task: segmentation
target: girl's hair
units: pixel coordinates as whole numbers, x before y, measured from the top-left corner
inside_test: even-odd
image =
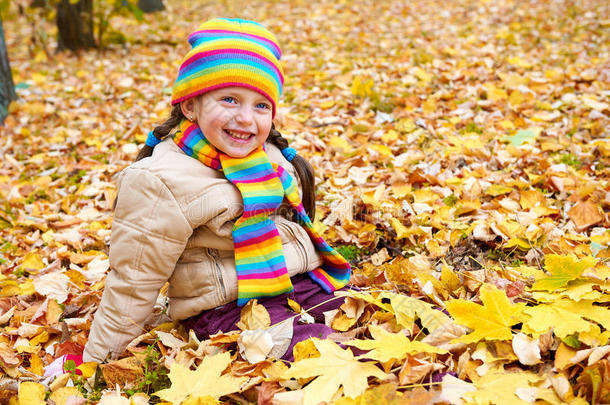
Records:
[[[305,211],[313,222],[315,215],[315,183],[314,170],[310,163],[298,154],[290,161],[295,168],[300,181],[302,192],[302,203]],[[163,123],[153,129],[153,134],[160,140],[164,138],[185,118],[179,104],[175,104],[171,111],[170,117]],[[289,147],[288,141],[284,138],[280,132],[275,129],[275,125],[273,123],[267,141],[282,150]],[[151,156],[154,148],[148,145],[144,145],[137,156],[135,161]]]

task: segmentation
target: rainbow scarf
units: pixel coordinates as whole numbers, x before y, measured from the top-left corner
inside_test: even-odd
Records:
[[[183,120],[173,139],[178,146],[188,155],[197,159],[207,166],[223,172],[226,178],[238,188],[243,198],[244,209],[241,217],[236,220],[232,232],[235,251],[235,260],[238,284],[238,305],[243,306],[251,299],[278,295],[292,291],[293,287],[287,272],[283,249],[276,225],[269,217],[281,204],[285,197],[297,215],[296,219],[305,229],[323,260],[322,266],[309,272],[310,278],[320,285],[323,290],[330,293],[346,285],[349,280],[351,271],[349,263],[316,232],[310,219],[304,209],[294,180],[282,167],[270,161],[262,146],[243,158],[233,158],[219,151],[209,143],[197,124]]]

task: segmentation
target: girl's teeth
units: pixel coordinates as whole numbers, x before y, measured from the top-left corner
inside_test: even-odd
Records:
[[[225,130],[229,135],[236,138],[245,140],[246,139],[250,138],[250,134],[242,134],[227,130]]]

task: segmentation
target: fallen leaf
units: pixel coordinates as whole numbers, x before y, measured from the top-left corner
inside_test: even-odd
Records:
[[[345,342],[346,345],[353,346],[363,350],[370,350],[369,352],[359,357],[374,359],[385,363],[392,359],[401,360],[405,358],[408,354],[431,353],[443,354],[448,352],[446,350],[440,349],[422,342],[409,340],[403,333],[391,333],[378,326],[370,325],[369,327],[373,340],[361,340],[359,339]]]
[[[599,205],[589,200],[583,202],[579,202],[568,211],[568,216],[574,223],[579,231],[582,231],[602,221],[603,217],[600,212]]]
[[[545,278],[539,279],[533,284],[532,289],[539,290],[554,291],[565,286],[568,282],[576,279],[581,276],[584,271],[594,266],[596,262],[596,258],[590,257],[578,258],[573,255],[564,256],[553,254],[549,254],[545,256],[545,268],[551,275]]]
[[[533,365],[539,363],[541,359],[540,352],[539,344],[537,339],[533,340],[529,338],[523,333],[518,333],[513,336],[512,343],[513,351],[517,356],[521,364],[526,365]]]
[[[45,387],[41,384],[33,382],[23,382],[19,384],[19,388],[18,395],[19,405],[46,405],[45,396]]]
[[[332,341],[324,340],[316,340],[312,342],[320,353],[320,357],[304,359],[295,362],[288,371],[284,373],[283,378],[298,378],[317,377],[304,390],[304,405],[313,405],[324,401],[328,402],[342,385],[345,396],[354,398],[363,393],[368,386],[367,377],[385,378],[386,374],[370,362],[361,362],[355,359],[351,351],[342,349]]]
[[[447,309],[457,322],[470,328],[474,331],[451,342],[473,343],[482,340],[510,340],[512,336],[510,327],[519,322],[519,317],[525,307],[525,304],[512,304],[504,292],[489,284],[484,284],[480,289],[480,297],[483,305],[476,304],[465,300],[453,300],[447,303]]]
[[[269,314],[263,305],[260,305],[256,299],[252,299],[242,308],[241,312],[240,321],[236,325],[241,331],[250,330],[263,329],[270,326],[271,322]]]
[[[172,403],[180,404],[190,397],[194,399],[207,396],[217,399],[224,395],[240,391],[240,387],[248,378],[244,377],[236,378],[229,375],[221,375],[231,361],[230,354],[227,352],[211,356],[206,356],[196,370],[193,371],[178,363],[174,363],[170,369],[169,377],[172,383],[171,387],[152,394]]]

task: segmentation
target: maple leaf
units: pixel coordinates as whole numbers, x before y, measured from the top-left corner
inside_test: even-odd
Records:
[[[395,314],[397,322],[405,328],[412,328],[415,320],[419,318],[423,326],[431,332],[433,332],[452,323],[451,319],[441,311],[435,309],[433,305],[422,300],[402,294],[398,294],[386,291],[383,291],[375,297],[368,293],[349,291],[348,295],[356,298],[360,298],[368,302],[372,303],[385,310]]]
[[[583,318],[588,318],[600,324],[607,330],[610,328],[610,310],[604,307],[594,305],[593,301],[582,300],[578,302],[566,299],[558,299],[557,301],[547,304],[539,304],[535,306],[526,308],[523,312],[531,318],[523,321],[523,332],[537,337],[552,328],[556,336],[564,338],[575,333],[590,331],[595,325]]]
[[[344,394],[348,397],[354,398],[362,394],[368,386],[367,378],[371,376],[383,379],[387,375],[371,362],[362,362],[355,359],[351,351],[342,349],[335,343],[329,340],[313,340],[314,344],[320,353],[320,357],[303,359],[296,362],[283,374],[281,378],[300,378],[317,377],[304,390],[304,405],[314,405],[324,401],[328,403],[341,386],[343,386]]]
[[[471,392],[467,392],[462,397],[468,400],[470,399],[477,404],[490,404],[517,405],[528,405],[533,403],[520,398],[524,393],[533,388],[530,384],[542,381],[544,379],[530,372],[508,373],[504,371],[494,371],[486,374],[473,384],[478,390]],[[498,401],[501,397],[501,402]]]
[[[569,255],[565,256],[553,254],[549,254],[545,256],[545,268],[551,275],[545,278],[540,279],[535,282],[532,287],[533,290],[539,290],[554,291],[567,285],[567,283],[580,277],[586,269],[594,266],[596,262],[595,258],[588,256],[580,259],[573,255]]]
[[[453,300],[447,303],[447,309],[453,318],[459,323],[473,329],[473,332],[452,341],[452,343],[473,343],[482,340],[509,340],[512,336],[510,327],[519,322],[519,317],[525,307],[525,303],[514,304],[509,300],[504,291],[498,290],[495,286],[488,284],[483,284],[480,289],[480,298],[484,305],[480,305],[466,300]]]
[[[175,363],[171,366],[169,376],[172,384],[169,388],[155,392],[154,394],[164,400],[178,405],[190,397],[193,401],[198,397],[210,397],[217,399],[224,395],[239,391],[241,386],[248,378],[246,377],[237,378],[229,375],[221,375],[222,371],[225,370],[231,361],[231,357],[228,351],[220,354],[205,357],[197,369],[193,371],[181,364]]]
[[[401,360],[409,354],[426,353],[434,353],[443,354],[448,353],[446,350],[440,349],[422,342],[409,340],[403,333],[391,333],[376,325],[370,325],[369,330],[374,340],[363,340],[357,339],[344,343],[356,347],[363,350],[372,350],[366,354],[359,357],[362,358],[369,358],[377,360],[381,362],[386,362],[392,359]]]

